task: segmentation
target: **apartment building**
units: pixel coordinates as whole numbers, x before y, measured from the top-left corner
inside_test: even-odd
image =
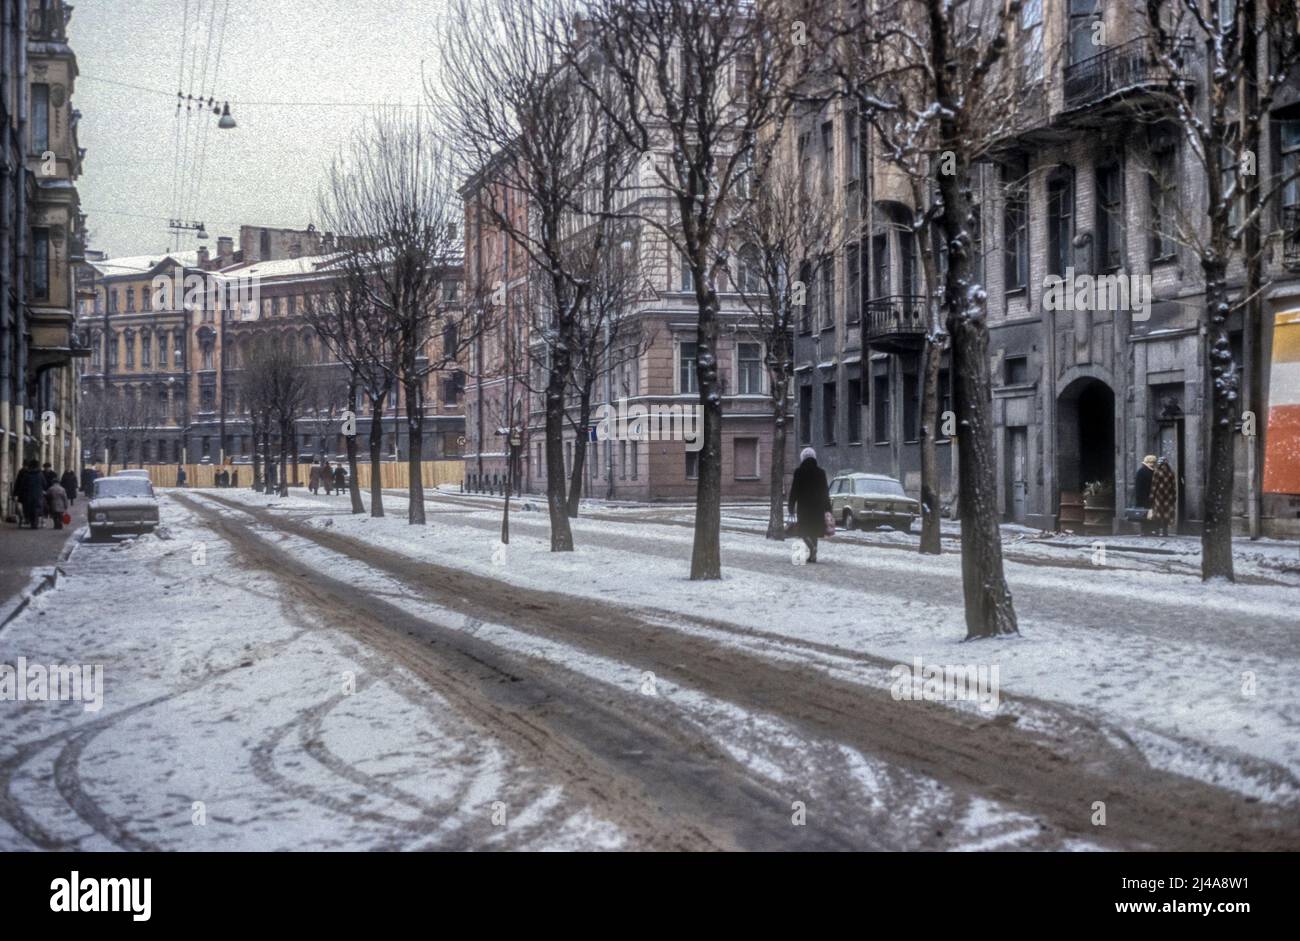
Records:
[[[76,56],[67,42],[66,28],[73,8],[59,0],[4,0],[0,5],[0,120],[6,170],[0,188],[0,498],[7,508],[14,475],[25,459],[50,463],[59,471],[78,467],[80,450],[77,375],[79,360],[84,354],[75,341],[76,269],[84,255],[84,224],[75,183],[81,173],[84,154],[77,137],[79,114],[72,104],[77,74]]]
[[[1208,450],[1209,415],[1206,340],[1200,327],[1206,296],[1199,261],[1185,239],[1174,238],[1175,220],[1205,220],[1204,172],[1167,111],[1170,78],[1148,50],[1145,4],[1130,0],[1026,0],[1010,44],[1006,67],[1015,71],[1014,128],[992,150],[972,181],[979,223],[973,235],[988,302],[1000,510],[1005,520],[1055,530],[1089,489],[1092,528],[1109,532],[1133,497],[1134,470],[1148,452],[1167,456],[1179,472],[1179,527],[1193,533],[1199,525]],[[808,173],[833,189],[855,238],[825,271],[797,337],[796,424],[798,441],[816,446],[828,470],[890,472],[919,493],[920,353],[924,343],[926,287],[907,220],[914,204],[909,190],[877,155],[850,106],[837,101],[796,117],[791,129]],[[1274,340],[1300,307],[1300,183],[1292,182],[1265,209],[1264,229],[1271,247],[1263,262],[1268,286],[1257,325],[1235,312],[1230,331],[1243,389],[1253,389],[1254,431],[1237,438],[1235,497],[1240,529],[1247,528],[1249,494],[1257,494],[1261,532],[1279,535],[1300,533],[1300,494],[1261,493]],[[1150,278],[1149,309],[1055,310],[1046,281],[1065,274]],[[1276,97],[1265,120],[1257,169],[1261,179],[1276,179],[1300,167],[1300,89],[1294,81]],[[952,496],[952,446],[938,441],[943,500]],[[940,380],[940,412],[950,407],[947,364]],[[1235,264],[1229,273],[1233,295],[1241,293],[1245,271]],[[1260,69],[1274,50],[1263,48]]]
[[[88,412],[95,415],[93,459],[125,463],[248,463],[257,447],[239,375],[253,348],[271,334],[288,339],[314,371],[318,398],[298,421],[291,450],[304,461],[346,458],[341,413],[354,410],[363,454],[369,441],[371,414],[362,398],[349,403],[346,367],[334,360],[305,317],[310,306],[329,292],[340,252],[332,237],[311,227],[300,230],[243,225],[238,238],[219,237],[215,254],[207,249],[95,261],[96,276],[84,316],[91,356],[83,382]],[[457,369],[429,373],[424,391],[423,456],[428,460],[459,457],[464,431],[462,404],[463,373]],[[389,399],[382,421],[382,451],[387,460],[406,460],[410,437],[400,388]],[[460,295],[459,269],[443,285],[452,296]]]

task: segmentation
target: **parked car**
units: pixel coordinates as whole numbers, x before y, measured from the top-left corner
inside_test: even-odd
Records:
[[[137,477],[146,479],[150,479],[150,475],[148,471],[144,469],[123,469],[115,472],[113,477]]]
[[[896,479],[883,475],[863,473],[845,473],[837,476],[830,482],[830,495],[833,513],[845,529],[885,524],[907,533],[920,512],[919,502],[907,495],[901,483]]]
[[[100,540],[119,534],[138,534],[151,531],[159,525],[159,506],[150,480],[136,476],[116,476],[97,479],[94,494],[89,503],[87,514],[91,540]]]

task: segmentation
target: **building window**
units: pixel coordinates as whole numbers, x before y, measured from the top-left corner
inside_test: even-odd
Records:
[[[903,413],[903,435],[905,442],[914,442],[920,439],[920,387],[919,374],[916,370],[914,363],[902,373]]]
[[[116,289],[112,289],[107,292],[107,301],[108,311],[110,314],[118,312],[118,293]]]
[[[753,244],[746,244],[739,251],[739,266],[737,282],[741,292],[750,295],[760,295],[763,291],[762,266],[761,256],[758,249]]]
[[[952,410],[952,395],[951,374],[949,370],[945,368],[940,370],[938,381],[938,427],[936,431],[936,440],[948,440],[944,432],[945,421],[944,416]]]
[[[50,122],[49,85],[42,83],[32,83],[31,88],[31,144],[33,153],[42,154],[49,150],[49,130]]]
[[[152,339],[149,333],[143,333],[140,340],[141,346],[141,367],[151,367],[152,351]]]
[[[1023,385],[1029,382],[1028,360],[1026,356],[1011,356],[1004,359],[1004,377],[1006,385]]]
[[[678,346],[679,367],[678,372],[678,394],[684,394],[698,393],[697,360],[697,343],[693,342],[681,341]]]
[[[826,121],[821,126],[821,134],[823,154],[823,192],[829,194],[833,191],[835,167],[834,156],[834,125],[832,121]]]
[[[1096,174],[1097,204],[1096,230],[1097,234],[1097,254],[1096,265],[1100,271],[1110,271],[1121,267],[1123,256],[1123,195],[1121,169],[1118,163],[1111,163],[1099,167]]]
[[[633,440],[630,444],[630,464],[631,462],[630,476],[632,480],[638,480],[639,454],[639,442]]]
[[[1003,226],[1004,246],[1004,289],[1008,291],[1024,289],[1028,275],[1028,198],[1026,185],[1014,169],[1004,169],[1003,183],[1005,196]]]
[[[125,292],[126,298],[126,312],[134,312],[136,308],[135,299],[135,289],[132,287],[128,287]]]
[[[874,387],[872,392],[873,422],[873,441],[878,444],[889,442],[891,420],[890,385],[888,375],[878,375],[873,378]]]
[[[860,379],[848,379],[848,420],[847,425],[848,441],[851,445],[861,443],[861,409],[862,383]]]
[[[1095,32],[1094,24],[1101,18],[1101,0],[1068,0],[1069,17],[1068,30],[1068,42],[1069,64],[1077,63],[1096,55],[1100,51],[1093,39]]]
[[[44,228],[32,229],[32,241],[33,247],[31,280],[32,284],[33,297],[37,299],[47,299],[50,295],[49,242],[49,230]]]
[[[858,181],[861,176],[861,142],[860,133],[862,118],[857,114],[849,114],[846,124],[847,130],[847,158],[846,163],[849,183]]]
[[[1151,259],[1155,261],[1172,258],[1175,254],[1176,215],[1178,204],[1177,157],[1176,140],[1171,132],[1153,134],[1151,146],[1151,173],[1149,181],[1151,242]]]
[[[624,440],[619,440],[619,453],[620,479],[626,480],[628,475],[627,450],[628,441]]]
[[[146,312],[151,310],[151,298],[149,288],[142,287],[140,291],[140,302],[141,310]]]
[[[124,336],[125,358],[125,368],[130,369],[134,368],[135,362],[135,337],[133,333],[127,332]]]
[[[811,444],[812,402],[812,390],[810,385],[804,384],[799,387],[799,433],[800,443],[804,445]]]
[[[883,298],[889,295],[891,286],[889,244],[887,234],[882,233],[872,236],[872,298]]]
[[[297,299],[295,295],[290,295],[285,298],[285,314],[287,317],[291,317],[295,315],[297,305],[296,303]]]
[[[685,253],[679,253],[679,265],[680,271],[679,290],[683,292],[694,292],[694,280],[693,273],[688,259]]]
[[[103,340],[102,336],[98,334],[93,334],[91,340],[91,362],[93,368],[98,369],[102,367],[102,346]]]
[[[734,458],[734,475],[736,480],[756,479],[760,477],[759,469],[758,438],[734,438],[733,442]]]
[[[855,324],[860,322],[861,301],[860,292],[861,288],[860,273],[861,257],[858,243],[849,243],[846,248],[846,294],[845,298],[846,306],[846,324]]]
[[[280,317],[280,304],[281,298],[277,296],[271,298],[271,313],[272,317]]]
[[[799,283],[803,288],[803,300],[800,321],[800,333],[805,334],[811,333],[812,318],[811,314],[814,298],[809,295],[814,293],[814,285],[812,281],[812,267],[810,263],[805,262],[800,265],[799,278]]]
[[[1049,180],[1047,187],[1047,209],[1048,273],[1063,276],[1072,263],[1073,195],[1071,181],[1067,175],[1058,175]]]
[[[762,377],[763,373],[762,352],[762,344],[752,342],[743,342],[738,344],[737,393],[744,395],[757,395],[762,393],[763,389]]]
[[[1027,85],[1041,82],[1044,77],[1043,28],[1042,0],[1026,0],[1020,11],[1020,35],[1021,71],[1023,83]]]
[[[158,356],[158,365],[161,367],[166,367],[168,358],[167,337],[165,333],[160,333],[157,338]]]
[[[837,386],[835,382],[827,382],[822,385],[822,398],[823,440],[828,446],[836,443],[837,413]]]
[[[111,330],[107,336],[107,346],[108,364],[110,368],[117,368],[119,361],[119,353],[117,337]]]
[[[835,260],[833,255],[827,255],[822,260],[820,293],[819,300],[822,313],[822,330],[833,330],[835,326],[834,310],[835,300]]]

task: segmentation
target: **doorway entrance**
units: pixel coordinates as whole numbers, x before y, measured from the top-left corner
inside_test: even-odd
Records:
[[[1024,522],[1026,514],[1029,471],[1028,466],[1028,429],[1024,427],[1009,427],[1007,431],[1007,449],[1009,460],[1007,507],[1011,520],[1015,522]]]
[[[1086,503],[1086,527],[1099,530],[1108,529],[1115,513],[1115,463],[1114,392],[1104,381],[1090,377],[1081,377],[1068,385],[1059,398],[1057,412],[1057,476],[1061,505]]]

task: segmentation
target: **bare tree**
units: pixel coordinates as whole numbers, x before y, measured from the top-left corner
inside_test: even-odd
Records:
[[[637,247],[633,226],[626,221],[607,217],[595,224],[605,231],[597,239],[589,232],[579,239],[575,249],[580,252],[585,248],[594,253],[581,268],[589,272],[590,288],[574,321],[573,340],[574,351],[570,390],[577,400],[576,415],[569,415],[574,431],[573,461],[567,499],[568,516],[577,518],[582,493],[593,399],[599,383],[607,379],[626,362],[635,360],[645,352],[651,336],[640,329],[630,313],[638,291]]]
[[[443,80],[440,106],[464,147],[465,169],[475,188],[470,210],[478,239],[484,225],[503,234],[522,253],[539,315],[528,334],[544,373],[546,480],[552,551],[572,551],[574,541],[568,520],[563,439],[566,420],[566,396],[574,380],[575,356],[581,356],[580,322],[587,311],[595,274],[591,264],[603,257],[607,228],[592,222],[612,211],[628,164],[621,139],[587,95],[587,83],[578,80],[568,56],[577,40],[579,3],[568,0],[457,0],[455,21],[443,50],[447,73]],[[508,269],[514,252],[504,251],[501,274],[505,281],[519,276]]]
[[[278,431],[280,444],[278,480],[280,496],[288,496],[288,467],[296,442],[296,424],[311,401],[312,386],[310,371],[292,337],[281,333],[270,333],[253,346],[245,360],[241,375],[242,390],[251,412],[265,416],[267,437],[273,425]]]
[[[800,4],[783,0],[597,0],[587,5],[583,30],[571,56],[582,82],[629,150],[638,155],[640,185],[663,195],[662,199],[639,201],[639,216],[666,241],[669,257],[682,258],[691,273],[697,306],[697,376],[703,419],[703,445],[700,453],[691,579],[721,578],[720,544],[722,395],[717,354],[720,308],[717,279],[728,263],[729,226],[735,221],[736,189],[752,168],[755,141],[764,133],[778,133],[789,102],[786,90],[795,44],[791,41]]]
[[[463,260],[463,243],[460,237],[461,204],[453,185],[444,145],[424,116],[410,117],[378,111],[353,139],[345,160],[341,158],[331,166],[322,209],[327,225],[346,239],[348,247],[336,265],[364,287],[370,302],[382,319],[391,357],[377,360],[399,383],[407,420],[409,488],[408,523],[422,525],[426,522],[422,475],[425,392],[430,376],[459,361],[481,328],[445,287],[458,277]]]
[[[764,174],[753,181],[751,195],[734,230],[738,264],[737,288],[756,322],[751,334],[765,346],[774,438],[771,449],[768,539],[785,540],[784,507],[789,397],[794,367],[793,336],[799,319],[807,315],[809,290],[843,242],[843,227],[823,188],[806,186],[791,156],[784,153],[765,162]]]
[[[369,410],[370,513],[372,517],[384,517],[381,468],[383,416],[396,384],[397,366],[394,356],[393,322],[380,314],[380,309],[371,300],[365,272],[359,266],[339,265],[335,263],[327,291],[308,296],[304,316],[334,359],[343,364],[348,373],[347,407],[352,410],[358,403],[358,392],[363,393]],[[349,469],[349,481],[353,513],[363,511],[358,482],[356,430],[345,436]],[[341,172],[330,174],[330,182],[344,187],[346,196],[347,176]],[[320,198],[323,204],[335,203],[333,192]]]
[[[1283,187],[1295,180],[1282,174],[1263,181],[1254,168],[1260,149],[1260,128],[1278,90],[1294,79],[1300,58],[1300,31],[1295,0],[1243,0],[1207,3],[1196,0],[1146,0],[1151,49],[1170,79],[1167,94],[1175,123],[1200,168],[1205,190],[1195,209],[1178,211],[1157,234],[1190,247],[1198,260],[1205,283],[1205,304],[1202,320],[1209,380],[1210,417],[1202,528],[1202,579],[1235,579],[1231,544],[1236,430],[1241,424],[1241,409],[1254,407],[1259,397],[1248,390],[1244,406],[1229,331],[1229,318],[1244,309],[1248,335],[1253,341],[1259,334],[1259,300],[1264,284],[1262,221]],[[1244,271],[1245,282],[1235,291],[1229,276],[1236,265]]]

